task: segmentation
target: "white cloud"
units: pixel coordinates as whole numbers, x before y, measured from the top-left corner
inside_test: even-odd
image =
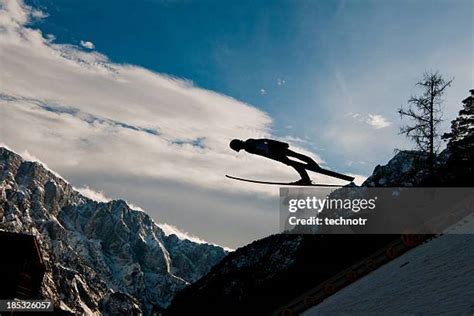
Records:
[[[144,209],[137,205],[131,203],[127,201],[128,202],[126,202],[131,209],[136,211],[147,212]]]
[[[73,188],[76,190],[84,196],[93,200],[100,202],[108,202],[112,199],[107,198],[104,193],[100,191],[96,191],[88,187],[89,186],[83,186],[85,187],[77,188]],[[131,206],[130,207],[133,209]]]
[[[361,120],[362,116],[361,114],[357,113],[355,113],[349,112],[348,115],[357,120]]]
[[[49,17],[47,16],[49,15],[44,12],[40,10],[35,10],[31,9],[30,13],[32,18],[37,19],[43,19],[47,17]]]
[[[267,94],[266,90],[262,88],[261,90],[260,88],[260,94],[263,95]]]
[[[81,40],[80,43],[81,46],[91,50],[95,48],[95,45],[90,41],[85,41]]]
[[[0,14],[0,141],[7,143],[16,153],[27,150],[58,171],[84,194],[98,200],[108,200],[106,196],[120,197],[144,206],[159,221],[177,223],[186,230],[196,233],[216,242],[234,246],[275,231],[268,231],[269,216],[278,216],[272,200],[278,196],[278,188],[237,182],[224,178],[225,174],[268,180],[297,181],[296,172],[286,166],[243,153],[235,153],[227,147],[232,138],[271,137],[271,118],[264,112],[230,97],[196,87],[192,83],[131,65],[112,64],[105,56],[93,51],[84,51],[74,46],[53,43],[50,36],[45,37],[40,31],[25,26],[32,17],[33,11],[20,1],[1,1]],[[190,205],[195,209],[201,206],[200,217],[187,220]],[[319,159],[315,154],[296,146],[294,150],[300,150]],[[85,185],[101,188],[102,192],[96,192]],[[212,220],[200,220],[212,213]],[[166,194],[159,192],[160,188],[166,188]],[[257,203],[262,212],[255,212]]]
[[[392,123],[387,120],[386,118],[381,115],[373,114],[369,114],[366,122],[371,126],[376,129],[379,129],[387,127],[391,125]]]
[[[47,33],[46,38],[49,42],[53,42],[56,38],[53,34],[48,34]]]
[[[198,237],[188,233],[172,225],[165,223],[160,223],[158,224],[157,224],[163,231],[167,236],[174,234],[175,235],[180,239],[184,240],[184,239],[192,241],[197,243],[204,244],[212,244]],[[234,249],[233,249],[225,247],[223,248],[227,251],[234,251]]]
[[[286,82],[284,79],[278,78],[277,81],[277,85],[280,86],[284,85]]]
[[[377,114],[373,114],[363,115],[359,113],[356,113],[350,112],[345,115],[352,118],[358,122],[365,123],[376,129],[379,129],[390,126],[393,123],[389,121],[386,118],[381,115]]]

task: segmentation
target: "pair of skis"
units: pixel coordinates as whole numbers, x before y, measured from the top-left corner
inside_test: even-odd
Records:
[[[226,177],[235,180],[248,182],[262,184],[277,185],[300,186],[306,186],[327,187],[341,187],[344,185],[321,184],[300,184],[294,183],[280,182],[262,181],[242,178],[226,175]],[[308,170],[333,177],[344,180],[352,182],[354,179],[354,177],[349,176],[325,169],[305,166]]]
[[[232,179],[241,181],[254,183],[261,184],[278,185],[297,186],[307,186],[326,187],[341,187],[342,185],[321,184],[300,184],[283,182],[279,182],[263,181],[248,179],[236,177],[228,175],[226,175],[226,177]]]

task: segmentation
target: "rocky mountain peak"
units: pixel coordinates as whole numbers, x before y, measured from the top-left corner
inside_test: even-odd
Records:
[[[199,244],[178,238],[174,235],[166,236],[159,226],[144,212],[131,209],[124,200],[116,200],[105,203],[92,200],[80,194],[66,181],[38,162],[25,161],[21,156],[5,148],[0,147],[0,230],[33,234],[38,239],[47,269],[41,295],[52,300],[56,307],[68,312],[91,314],[142,313],[149,314],[154,310],[160,310],[167,306],[176,292],[207,273],[211,267],[222,259],[227,253],[220,247],[207,244]]]
[[[421,182],[425,178],[428,171],[428,154],[418,151],[408,150],[406,151],[398,151],[395,155],[386,165],[377,165],[374,170],[371,176],[365,180],[362,186],[370,187],[391,186],[403,186],[408,187],[415,186]]]

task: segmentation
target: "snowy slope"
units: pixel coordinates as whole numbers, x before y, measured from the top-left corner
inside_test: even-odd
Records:
[[[369,314],[380,315],[394,314],[425,315],[441,314],[474,315],[474,235],[444,235],[412,250],[361,279],[330,297],[317,306],[305,312],[304,315],[365,315]]]

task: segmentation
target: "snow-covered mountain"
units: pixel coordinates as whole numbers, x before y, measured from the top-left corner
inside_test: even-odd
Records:
[[[167,306],[176,292],[206,274],[212,266],[221,260],[226,254],[222,247],[194,242],[166,234],[146,213],[132,209],[123,201],[98,202],[83,196],[64,180],[37,162],[26,161],[10,150],[0,147],[0,230],[31,233],[37,237],[47,267],[41,295],[52,300],[58,308],[75,313],[95,314],[140,313],[150,314],[153,310],[158,311]]]

